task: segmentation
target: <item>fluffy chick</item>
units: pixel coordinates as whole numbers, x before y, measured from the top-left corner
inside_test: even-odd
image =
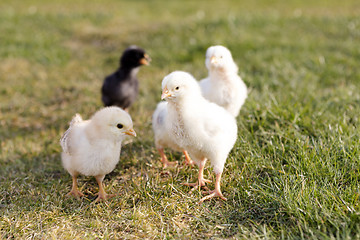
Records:
[[[193,162],[189,156],[186,150],[182,149],[169,135],[165,126],[165,122],[167,117],[167,102],[161,101],[157,106],[153,114],[152,119],[152,125],[154,133],[155,145],[160,154],[164,169],[169,166],[173,166],[177,164],[177,162],[169,162],[164,152],[164,148],[170,148],[176,151],[182,151],[185,156],[185,164],[189,165],[193,165]]]
[[[70,126],[61,138],[60,143],[63,150],[61,157],[64,168],[71,174],[73,182],[71,191],[67,195],[72,195],[78,198],[84,195],[79,190],[77,186],[77,175],[82,174],[88,176],[94,176],[99,186],[99,192],[96,201],[105,200],[113,195],[106,194],[102,184],[104,177],[114,169],[119,160],[121,148],[121,144],[126,135],[136,136],[130,115],[123,110],[117,107],[106,107],[97,112],[88,120],[83,120],[79,114],[75,115],[70,123]]]
[[[238,74],[238,68],[232,57],[231,52],[226,47],[218,45],[209,47],[206,52],[206,57],[205,64],[209,72],[209,76],[199,82],[203,95],[206,99],[223,107],[235,117],[239,114],[239,112],[247,97],[247,87]]]
[[[127,110],[132,104],[136,100],[138,93],[139,89],[139,85],[138,80],[136,76],[139,70],[139,67],[143,65],[148,65],[151,60],[144,50],[136,46],[131,46],[124,51],[120,59],[120,66],[117,71],[106,77],[104,81],[103,85],[101,89],[102,97],[102,101],[105,106],[111,106],[115,105],[127,111]]]
[[[188,73],[179,71],[175,71],[164,78],[162,82],[162,99],[166,99],[168,103],[167,108],[168,113],[165,125],[170,136],[180,147],[187,150],[192,158],[199,166],[198,183],[186,183],[185,185],[196,187],[205,185],[209,180],[204,179],[203,172],[206,161],[209,159],[216,175],[215,190],[211,191],[209,195],[201,199],[200,202],[215,197],[219,197],[224,200],[226,199],[221,192],[220,186],[221,178],[225,162],[229,153],[235,144],[237,137],[237,125],[234,117],[222,107],[208,101],[202,96],[200,88],[197,81]]]

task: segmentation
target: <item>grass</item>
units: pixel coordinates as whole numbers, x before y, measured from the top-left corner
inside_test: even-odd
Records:
[[[358,42],[360,35],[360,5],[357,0],[335,1],[290,1],[285,4],[280,1],[159,1],[69,1],[53,2],[39,0],[23,1],[0,2],[0,183],[0,238],[5,239],[144,239],[221,239],[360,239],[360,208],[359,204],[360,158],[359,126],[360,106],[360,51]],[[222,43],[231,50],[240,70],[240,74],[248,86],[250,93],[238,119],[238,140],[226,163],[221,188],[228,201],[212,200],[199,205],[200,192],[188,193],[189,189],[179,183],[196,180],[197,168],[162,169],[153,141],[151,126],[151,115],[160,97],[160,84],[163,77],[173,70],[188,70],[198,79],[205,77],[204,55],[208,46]],[[152,66],[142,68],[138,75],[141,80],[141,91],[138,100],[130,110],[138,136],[133,143],[123,148],[120,161],[115,170],[104,179],[108,193],[120,193],[120,196],[103,203],[93,204],[98,186],[93,178],[80,177],[79,185],[87,196],[80,201],[63,196],[70,190],[71,176],[61,167],[59,139],[76,111],[86,119],[101,107],[100,88],[104,77],[115,69],[121,52],[130,44],[136,44],[145,48],[153,59]],[[179,153],[169,152],[169,157],[174,160],[182,159]],[[211,167],[207,166],[205,175],[215,180]]]

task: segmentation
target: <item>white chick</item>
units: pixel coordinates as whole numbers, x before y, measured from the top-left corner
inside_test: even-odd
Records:
[[[205,63],[210,75],[199,82],[203,95],[206,99],[223,107],[235,117],[239,114],[239,112],[247,97],[247,88],[245,84],[238,75],[238,68],[232,57],[231,52],[225,47],[219,45],[209,47],[206,52],[206,58]]]
[[[77,186],[77,175],[82,174],[88,176],[94,176],[99,186],[98,198],[94,201],[106,200],[114,195],[107,195],[102,184],[104,177],[114,169],[119,160],[121,148],[121,144],[126,135],[136,136],[133,126],[132,120],[129,114],[118,107],[107,107],[100,110],[93,115],[90,120],[83,120],[78,113],[73,118],[68,129],[61,138],[60,143],[63,150],[62,155],[62,162],[65,169],[71,174],[73,182],[71,191],[67,195],[72,195],[78,198],[84,195],[79,190]]]
[[[222,107],[208,101],[202,96],[200,88],[197,81],[188,73],[180,71],[175,71],[164,78],[162,82],[162,99],[166,99],[168,103],[167,108],[168,114],[165,125],[170,136],[180,147],[187,150],[192,158],[199,166],[198,182],[184,184],[195,187],[200,186],[205,186],[205,183],[211,181],[204,179],[203,172],[206,160],[209,159],[216,175],[215,190],[211,191],[211,194],[201,199],[200,203],[208,199],[215,197],[219,197],[224,200],[226,200],[221,191],[220,187],[221,177],[226,159],[237,139],[237,125],[234,117]]]
[[[160,154],[162,163],[164,168],[171,166],[175,166],[178,162],[169,162],[164,152],[164,148],[167,147],[172,149],[176,151],[182,151],[185,156],[185,164],[189,165],[193,165],[193,162],[189,156],[186,150],[183,149],[175,142],[170,137],[165,126],[165,123],[167,115],[167,102],[161,101],[157,106],[153,114],[152,119],[152,125],[154,133],[155,145]]]

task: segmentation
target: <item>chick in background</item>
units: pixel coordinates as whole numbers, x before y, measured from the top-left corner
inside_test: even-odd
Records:
[[[245,102],[247,95],[247,87],[241,78],[238,74],[238,68],[232,57],[231,52],[226,47],[219,45],[215,46],[212,46],[207,49],[206,54],[205,64],[209,72],[209,76],[199,82],[203,95],[208,101],[213,102],[224,108],[235,117],[239,114],[241,108]]]
[[[117,106],[127,111],[129,107],[133,104],[137,97],[139,90],[139,82],[137,78],[137,74],[139,70],[141,65],[149,65],[151,59],[147,53],[142,48],[135,46],[129,46],[123,53],[120,59],[120,66],[116,71],[105,78],[101,89],[102,97],[102,101],[105,106]]]

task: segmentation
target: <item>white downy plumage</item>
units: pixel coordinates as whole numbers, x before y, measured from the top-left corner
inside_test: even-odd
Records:
[[[184,163],[189,165],[193,165],[193,162],[188,155],[187,151],[183,150],[176,142],[175,143],[169,135],[165,126],[165,122],[167,117],[167,102],[161,101],[157,106],[153,114],[152,119],[152,125],[154,133],[155,145],[161,156],[161,160],[164,168],[169,166],[173,166],[177,164],[177,162],[169,162],[164,152],[164,148],[170,148],[176,151],[181,151],[184,153],[186,162]]]
[[[206,99],[223,107],[235,117],[239,114],[239,112],[247,97],[247,88],[245,84],[238,75],[238,68],[233,59],[230,51],[225,47],[219,45],[217,46],[212,46],[207,49],[205,64],[209,72],[209,76],[199,82],[203,95]]]
[[[203,174],[204,166],[208,158],[213,166],[216,177],[215,190],[209,195],[201,199],[200,202],[216,196],[226,200],[223,196],[220,189],[221,174],[222,174],[225,162],[229,153],[235,144],[237,137],[237,127],[235,119],[232,115],[223,108],[206,100],[202,95],[198,82],[188,73],[179,71],[175,71],[164,78],[162,82],[162,99],[166,99],[168,103],[167,108],[168,113],[166,118],[165,125],[170,136],[180,147],[187,150],[192,158],[199,165],[199,171],[198,182],[193,184],[185,184],[194,187],[199,186],[204,186],[209,180],[204,179]]]
[[[72,189],[68,195],[72,195],[78,198],[84,195],[79,190],[77,186],[77,176],[81,174],[95,177],[99,186],[99,194],[96,201],[106,199],[111,196],[106,194],[102,186],[102,182],[106,174],[110,173],[115,167],[119,160],[121,148],[121,144],[126,135],[136,136],[133,126],[132,120],[129,114],[118,107],[106,107],[97,112],[88,120],[83,120],[78,113],[73,118],[68,129],[61,138],[60,143],[63,150],[62,155],[62,162],[65,169],[71,174],[73,181]]]

